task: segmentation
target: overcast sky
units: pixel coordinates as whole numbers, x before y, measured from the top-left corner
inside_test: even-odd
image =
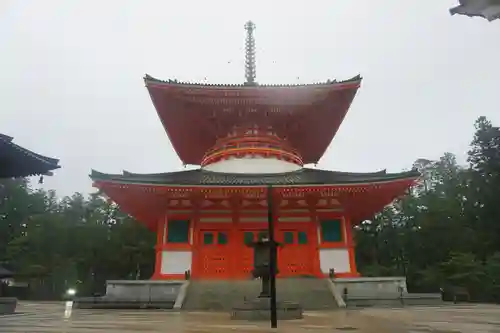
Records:
[[[256,23],[257,63],[257,80],[261,83],[311,83],[335,78],[346,79],[360,73],[364,78],[361,88],[335,139],[319,164],[318,168],[348,171],[374,171],[385,168],[395,172],[409,167],[416,158],[436,159],[446,150],[456,154],[463,163],[472,136],[474,119],[483,114],[500,126],[500,23],[449,15],[448,9],[457,3],[453,0],[388,0],[248,1],[246,7],[243,1],[51,0],[0,0],[0,132],[15,137],[15,142],[39,153],[60,158],[62,167],[54,176],[46,179],[44,187],[56,189],[60,195],[92,191],[89,173],[92,168],[116,174],[124,169],[135,172],[182,171],[183,166],[173,150],[157,116],[142,79],[145,73],[163,79],[217,83],[242,83],[244,79],[244,23],[250,19]]]

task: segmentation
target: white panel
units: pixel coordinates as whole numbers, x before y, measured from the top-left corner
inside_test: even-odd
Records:
[[[207,165],[203,167],[204,170],[216,172],[237,173],[255,174],[268,173],[280,173],[296,171],[300,170],[302,167],[293,163],[288,162],[272,158],[262,158],[245,157],[241,158],[237,158],[220,161]]]
[[[320,266],[322,273],[328,274],[330,269],[334,269],[336,273],[347,273],[351,271],[350,267],[349,254],[347,249],[319,249],[320,261]]]
[[[184,274],[186,270],[191,270],[192,256],[191,251],[162,251],[161,270],[160,269],[161,274]]]

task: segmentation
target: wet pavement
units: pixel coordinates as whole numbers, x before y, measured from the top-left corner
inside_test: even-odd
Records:
[[[487,332],[500,332],[500,306],[482,305],[427,307],[396,309],[341,310],[328,312],[307,312],[302,320],[280,322],[277,330],[270,329],[268,322],[231,321],[227,313],[194,313],[141,310],[73,310],[68,303],[43,303],[21,302],[18,307],[18,314],[7,316],[0,316],[0,332],[34,332],[38,333],[55,332],[87,333],[106,332],[166,332],[170,333],[211,332],[285,332],[289,333],[300,332],[356,332],[363,333],[374,332],[381,333],[386,332],[391,333],[408,332],[412,333]]]

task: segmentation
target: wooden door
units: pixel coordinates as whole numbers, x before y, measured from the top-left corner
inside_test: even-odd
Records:
[[[199,264],[198,269],[199,277],[203,278],[222,279],[230,278],[232,274],[231,267],[232,269],[232,252],[230,248],[230,234],[229,230],[218,230],[202,229],[198,238]]]
[[[313,245],[311,242],[312,238],[308,227],[295,227],[293,228],[283,228],[278,231],[278,240],[282,245],[278,250],[278,263],[279,275],[280,277],[301,276],[312,276],[314,264]]]

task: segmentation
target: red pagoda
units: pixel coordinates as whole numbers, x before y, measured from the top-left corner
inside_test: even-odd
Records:
[[[333,139],[347,112],[361,83],[360,75],[348,80],[305,85],[258,85],[255,81],[255,45],[253,35],[253,23],[247,23],[246,83],[242,85],[212,85],[162,81],[146,75],[145,83],[163,126],[182,163],[200,166],[196,170],[150,174],[130,173],[108,174],[92,171],[91,178],[96,186],[128,213],[157,233],[155,279],[181,279],[189,271],[192,279],[249,279],[253,266],[253,251],[248,245],[266,233],[268,208],[267,199],[268,189],[272,186],[272,206],[276,241],[282,244],[278,251],[278,277],[310,276],[325,277],[334,269],[336,277],[356,277],[355,248],[352,235],[353,225],[373,215],[406,191],[419,176],[417,171],[390,174],[383,171],[368,173],[355,173],[321,170],[305,166],[317,163]]]

